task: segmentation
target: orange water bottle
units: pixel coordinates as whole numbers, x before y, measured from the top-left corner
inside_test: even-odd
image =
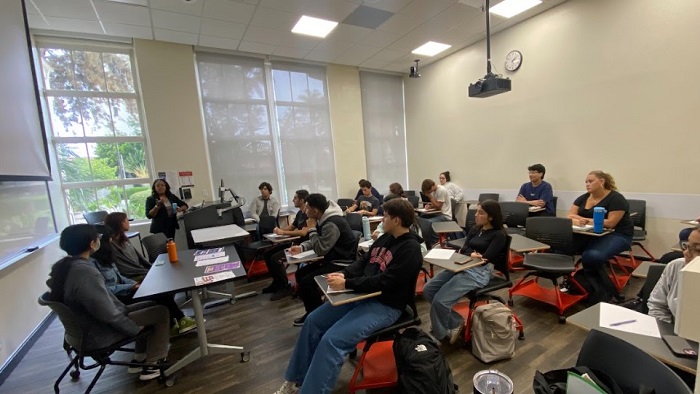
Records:
[[[173,239],[168,239],[167,244],[166,243],[168,256],[170,262],[173,263],[178,261],[178,257],[177,252],[176,245]]]

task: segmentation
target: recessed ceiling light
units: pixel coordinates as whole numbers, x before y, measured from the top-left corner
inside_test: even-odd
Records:
[[[430,41],[425,44],[413,50],[412,53],[415,54],[427,56],[433,56],[451,47],[451,45],[444,44]]]
[[[301,17],[292,30],[293,33],[324,38],[338,25],[338,22],[315,18],[304,15]]]
[[[503,17],[508,18],[512,17],[542,3],[542,1],[538,0],[505,0],[500,3],[494,6],[490,7],[490,12]]]

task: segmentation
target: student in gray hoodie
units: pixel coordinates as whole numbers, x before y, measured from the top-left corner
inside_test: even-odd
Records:
[[[129,337],[135,336],[145,327],[153,328],[151,333],[136,343],[134,362],[153,363],[151,367],[128,369],[132,373],[141,373],[140,380],[150,380],[160,376],[159,364],[164,362],[168,352],[169,334],[169,316],[167,308],[149,303],[140,303],[126,306],[107,290],[102,274],[89,259],[90,253],[99,249],[100,245],[99,235],[93,226],[86,224],[68,226],[61,232],[60,247],[69,254],[52,266],[49,283],[53,300],[64,304],[76,314],[84,327],[88,327],[83,345],[87,349],[96,349],[108,346]]]

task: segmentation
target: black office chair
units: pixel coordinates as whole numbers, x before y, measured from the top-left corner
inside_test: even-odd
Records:
[[[362,215],[353,213],[349,213],[345,215],[345,218],[353,232],[354,232],[361,237],[363,236]]]
[[[337,200],[337,203],[341,208],[344,211],[349,207],[353,205],[354,201],[353,199],[345,198],[341,198]]]
[[[554,216],[556,216],[558,200],[558,198],[557,196],[553,196],[552,198],[554,213],[553,211]]]
[[[457,200],[453,198],[450,198],[450,202],[452,215],[452,220],[456,222],[457,222],[456,213],[457,204]]]
[[[131,367],[141,367],[154,366],[149,363],[136,363],[111,360],[111,355],[117,351],[133,352],[133,350],[123,347],[150,334],[150,329],[144,329],[137,336],[129,337],[105,347],[95,349],[84,346],[86,338],[86,328],[76,314],[64,304],[52,299],[50,292],[46,292],[37,299],[40,305],[49,307],[58,317],[65,330],[63,347],[71,361],[61,374],[54,384],[54,392],[59,394],[59,384],[70,369],[75,368],[70,374],[72,379],[78,379],[80,375],[80,370],[89,370],[99,367],[98,371],[84,393],[91,392],[107,365],[115,365]],[[165,380],[164,370],[170,366],[166,364],[161,364],[161,380]],[[85,365],[85,358],[92,358],[96,363],[89,365]],[[174,380],[168,378],[165,385],[172,386]]]
[[[510,279],[507,261],[509,254],[512,238],[508,234],[503,252],[504,260],[493,262],[495,270],[486,286],[469,292],[464,296],[468,299],[468,303],[462,302],[456,303],[452,309],[464,318],[465,329],[463,338],[466,343],[470,342],[471,336],[471,326],[473,313],[478,303],[483,302],[487,303],[492,300],[500,302],[506,306],[506,301],[500,296],[493,294],[493,292],[503,289],[512,287],[513,285]],[[516,323],[516,328],[519,332],[519,339],[524,339],[524,329],[521,321],[513,312],[513,316]]]
[[[406,197],[412,196],[416,196],[416,191],[412,190],[405,190],[404,193]]]
[[[503,216],[503,221],[507,228],[507,234],[515,234],[524,235],[526,222],[529,215],[529,205],[526,203],[511,201],[501,202],[500,205]]]
[[[605,372],[612,378],[622,391],[626,393],[639,392],[654,392],[658,394],[691,394],[692,390],[688,386],[678,375],[662,362],[628,342],[606,333],[594,329],[589,332],[580,350],[576,365],[596,369]],[[642,387],[648,391],[641,390]]]
[[[104,220],[108,214],[108,212],[106,211],[97,211],[93,212],[87,212],[83,213],[83,216],[87,223],[92,225],[99,224],[103,223]]]
[[[499,198],[499,194],[497,193],[481,193],[480,195],[479,193],[478,200],[480,202],[482,202],[486,200],[493,200],[498,202]]]
[[[407,200],[410,202],[414,209],[419,207],[420,197],[415,195],[409,195],[408,197],[407,195]]]
[[[649,309],[647,303],[651,293],[663,272],[666,266],[664,265],[653,265],[650,266],[644,283],[634,300],[627,301],[622,304],[624,307],[635,310],[641,313],[648,314]]]
[[[472,227],[476,225],[475,220],[476,207],[474,206],[468,209],[465,222],[466,226],[464,229],[466,234],[468,234]],[[461,239],[451,240],[447,242],[447,246],[451,248],[456,250],[460,250],[464,245],[466,238],[459,238]]]
[[[167,239],[164,233],[156,233],[142,238],[141,242],[146,251],[148,259],[150,263],[154,263],[156,259],[160,254],[167,253]]]
[[[438,242],[438,236],[434,231],[432,227],[432,222],[422,217],[415,217],[421,230],[422,236],[426,244],[428,250],[432,249],[434,245]]]
[[[636,259],[656,261],[656,260],[652,254],[645,248],[641,241],[646,241],[646,201],[644,200],[628,199],[630,213],[637,213],[631,217],[634,227],[634,231],[632,247],[637,246],[642,249],[646,256],[639,257],[633,255],[633,249],[630,250],[630,259]]]
[[[574,279],[573,274],[576,270],[574,260],[572,220],[567,218],[547,217],[529,217],[526,222],[526,237],[549,245],[551,253],[529,253],[524,256],[523,268],[530,271],[517,282],[509,291],[509,305],[513,306],[513,295],[523,296],[547,303],[556,307],[558,311],[560,323],[565,323],[564,311],[585,298],[587,294],[584,288]],[[561,293],[558,278],[566,278],[577,289],[579,294]],[[552,287],[543,287],[537,282],[541,278],[551,280]]]

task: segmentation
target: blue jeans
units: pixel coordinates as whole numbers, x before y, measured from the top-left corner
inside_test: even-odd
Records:
[[[361,341],[365,339],[374,332],[389,326],[397,321],[403,311],[384,304],[375,299],[369,299],[334,307],[327,302],[309,314],[302,328],[296,343],[287,369],[285,373],[285,379],[290,382],[303,383],[299,394],[312,394],[331,393],[334,388],[346,355]]]
[[[604,302],[608,302],[613,295],[618,293],[613,283],[610,279],[605,269],[605,264],[616,255],[629,249],[631,245],[632,237],[628,235],[625,235],[613,232],[613,233],[600,237],[594,237],[586,242],[582,253],[581,258],[584,273],[593,291],[589,296],[588,301],[591,303]],[[580,235],[583,237],[590,237],[585,235]]]
[[[490,270],[486,270],[488,275],[472,275],[465,271],[457,273],[445,270],[437,274],[425,284],[423,292],[424,297],[431,303],[430,315],[433,335],[438,339],[442,339],[448,335],[448,331],[459,327],[462,323],[462,319],[460,315],[452,310],[452,306],[462,297],[467,293],[472,290],[484,287],[488,284],[490,277]]]

